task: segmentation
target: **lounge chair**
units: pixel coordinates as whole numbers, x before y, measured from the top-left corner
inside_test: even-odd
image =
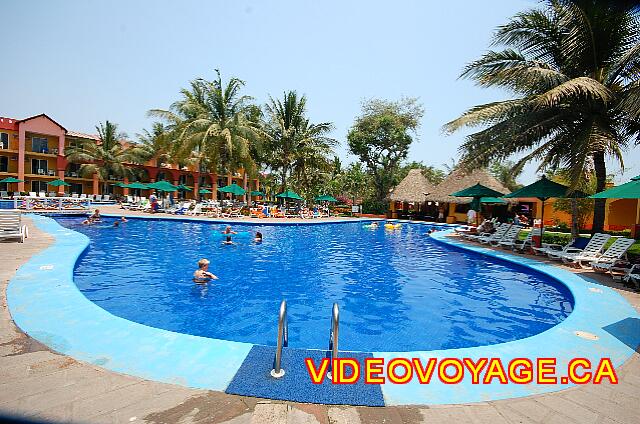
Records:
[[[533,231],[529,231],[525,239],[521,240],[518,240],[517,235],[515,239],[509,240],[504,240],[499,243],[500,247],[506,248],[510,248],[512,250],[517,250],[522,252],[528,247],[532,246],[533,240]]]
[[[19,239],[21,243],[28,237],[28,231],[27,226],[22,224],[20,211],[8,210],[0,210],[0,239]]]
[[[466,226],[469,228],[476,228],[476,232],[465,232],[463,231],[459,233],[462,237],[468,240],[475,241],[482,237],[483,238],[489,237],[497,231],[499,227],[503,226],[505,227],[509,225],[509,224],[497,222],[493,226],[493,232],[483,232],[477,233],[477,227]],[[507,230],[505,228],[503,231]]]
[[[595,271],[610,272],[611,268],[615,266],[623,257],[631,246],[635,243],[635,239],[623,238],[622,237],[616,239],[603,254],[597,257],[589,263]]]
[[[8,192],[6,191],[0,191],[0,198],[4,199],[9,198]]]
[[[72,193],[72,198],[77,198],[79,197],[78,193]]]
[[[499,242],[507,231],[508,231],[512,224],[504,224],[497,228],[495,232],[491,233],[484,233],[476,237],[470,238],[470,240],[475,241],[482,243]]]
[[[598,233],[593,235],[587,244],[584,249],[569,248],[566,252],[561,255],[558,255],[554,253],[549,253],[548,255],[551,259],[560,260],[567,264],[572,263],[576,263],[582,267],[582,261],[593,260],[597,259],[601,254],[606,244],[611,237],[610,234]]]
[[[497,239],[492,239],[481,241],[481,243],[488,244],[495,247],[499,246],[500,243],[504,241],[513,241],[517,240],[519,233],[523,227],[519,225],[511,225],[503,235],[503,236]]]
[[[622,278],[626,285],[630,285],[636,289],[640,289],[640,264],[634,264],[626,273]]]
[[[110,195],[106,194],[108,195],[103,195],[103,201],[109,201],[110,199]]]
[[[38,194],[38,197],[46,197],[46,193],[44,191],[40,191]]]
[[[32,197],[37,197],[36,192],[29,192],[29,196]]]
[[[194,206],[194,209],[190,210],[185,213],[185,215],[189,215],[194,216],[203,215],[204,213],[202,210],[203,205],[200,203],[199,203]]]
[[[598,233],[590,238],[583,238],[581,237],[576,239],[568,245],[566,245],[563,249],[559,250],[551,250],[551,249],[546,252],[547,256],[551,259],[557,260],[561,260],[563,256],[573,253],[577,253],[581,252],[585,249],[589,248],[589,250],[593,249],[595,245],[594,242],[598,244],[602,243],[601,236],[605,236],[605,240],[601,247],[601,250],[608,240],[610,236],[606,234],[602,234]],[[598,236],[595,240],[593,238]]]

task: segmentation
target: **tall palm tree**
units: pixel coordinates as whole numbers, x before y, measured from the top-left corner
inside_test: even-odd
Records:
[[[172,143],[171,132],[167,130],[164,124],[158,122],[154,122],[150,130],[145,129],[142,134],[136,134],[139,141],[134,147],[137,156],[145,162],[154,159],[157,161],[157,166],[172,162]]]
[[[449,133],[464,127],[488,126],[467,137],[461,148],[463,162],[469,167],[484,166],[495,160],[503,160],[514,154],[525,154],[516,164],[516,169],[531,161],[538,161],[540,170],[564,168],[569,170],[573,183],[591,167],[595,170],[598,192],[604,189],[606,181],[606,158],[611,157],[623,167],[622,152],[633,139],[638,142],[639,129],[637,107],[639,103],[637,90],[640,73],[640,24],[638,7],[635,1],[571,0],[546,0],[544,7],[517,14],[508,24],[498,28],[492,45],[504,45],[504,51],[490,51],[464,69],[462,77],[473,79],[480,86],[505,88],[515,94],[516,98],[475,106],[444,127]],[[596,201],[592,231],[601,231],[604,223],[605,201]]]
[[[241,167],[251,173],[256,169],[251,155],[252,145],[259,143],[259,132],[256,124],[249,119],[252,112],[249,96],[241,95],[240,91],[245,83],[238,78],[231,78],[227,84],[223,84],[220,71],[216,69],[217,78],[212,81],[197,79],[190,82],[190,89],[181,90],[182,98],[172,104],[170,110],[152,109],[149,114],[166,120],[168,130],[172,132],[175,141],[172,151],[174,157],[183,161],[194,160],[201,166],[212,167],[211,171],[226,173],[236,170]]]
[[[299,97],[295,91],[285,92],[282,100],[270,98],[269,102],[266,107],[267,119],[263,129],[263,133],[266,140],[266,149],[269,153],[269,166],[278,172],[282,179],[282,191],[287,190],[287,179],[293,176],[303,189],[309,189],[317,183],[317,173],[330,171],[331,167],[330,156],[337,141],[326,135],[334,128],[331,123],[312,124],[306,116],[306,96]]]
[[[118,131],[117,125],[107,120],[104,124],[100,123],[96,128],[100,140],[95,143],[89,142],[85,142],[78,146],[70,147],[67,156],[69,162],[81,164],[79,171],[84,177],[90,177],[96,174],[103,185],[103,193],[107,192],[107,182],[111,176],[124,177],[134,176],[135,169],[127,165],[133,163],[139,163],[141,159],[138,151],[122,142],[126,138],[126,134]]]

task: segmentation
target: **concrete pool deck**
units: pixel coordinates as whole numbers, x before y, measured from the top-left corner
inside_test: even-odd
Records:
[[[620,385],[584,386],[553,394],[519,399],[463,405],[413,408],[409,407],[366,408],[358,407],[334,407],[275,402],[257,403],[257,399],[227,395],[217,392],[187,389],[183,387],[146,381],[114,373],[51,352],[23,334],[13,326],[3,298],[0,325],[0,387],[0,410],[28,413],[61,419],[70,419],[93,422],[129,422],[130,417],[145,418],[150,422],[177,422],[183,417],[188,422],[222,422],[229,418],[237,417],[236,422],[269,422],[266,417],[271,417],[276,422],[282,422],[288,416],[290,422],[384,422],[420,422],[424,419],[431,422],[456,420],[466,422],[548,422],[554,419],[565,422],[572,420],[564,417],[569,411],[574,420],[582,422],[630,422],[634,420],[640,385],[640,368],[637,354],[618,370],[621,381]],[[31,226],[31,237],[24,245],[0,243],[2,263],[11,265],[2,269],[3,295],[7,281],[20,263],[47,246],[47,236]],[[638,294],[617,290],[637,309],[640,302]]]

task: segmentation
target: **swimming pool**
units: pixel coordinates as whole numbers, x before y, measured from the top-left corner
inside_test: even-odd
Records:
[[[560,322],[572,312],[573,298],[565,286],[542,273],[475,253],[456,249],[424,236],[427,225],[405,225],[398,231],[364,229],[360,222],[322,225],[237,226],[237,230],[260,231],[265,235],[263,244],[254,244],[249,237],[235,237],[235,246],[222,246],[217,232],[221,227],[219,223],[132,219],[120,228],[110,228],[110,220],[99,226],[82,226],[77,218],[55,218],[59,223],[89,236],[90,246],[77,263],[74,277],[77,285],[87,298],[115,315],[150,326],[183,333],[228,340],[271,345],[275,344],[278,305],[282,299],[287,299],[289,307],[289,346],[305,348],[326,348],[331,306],[336,301],[341,307],[340,350],[377,351],[406,351],[444,349],[486,345],[519,339],[540,333]],[[221,279],[206,287],[196,286],[190,279],[197,262],[203,256],[212,261],[210,269]]]

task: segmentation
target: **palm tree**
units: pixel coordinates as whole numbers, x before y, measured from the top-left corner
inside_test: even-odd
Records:
[[[223,84],[220,71],[216,69],[217,77],[214,81],[199,79],[190,82],[190,89],[181,90],[182,98],[172,104],[170,110],[153,109],[148,114],[161,118],[167,122],[167,130],[172,132],[175,141],[171,153],[173,157],[182,161],[194,161],[201,167],[210,167],[217,172],[228,173],[241,167],[250,173],[255,172],[255,164],[250,152],[259,141],[257,124],[249,119],[254,111],[249,103],[251,97],[239,93],[245,82],[236,78],[231,78],[227,84]]]
[[[515,154],[525,154],[514,166],[520,168],[530,161],[539,161],[539,170],[568,169],[571,182],[577,182],[591,166],[595,171],[598,192],[604,190],[606,179],[606,158],[611,157],[623,167],[622,151],[634,137],[638,140],[638,78],[640,74],[640,22],[636,2],[621,0],[617,2],[596,0],[547,0],[545,6],[518,14],[507,24],[498,28],[492,44],[506,46],[503,51],[490,51],[464,69],[462,77],[473,79],[480,86],[505,88],[517,95],[513,99],[475,106],[444,127],[451,133],[463,127],[488,126],[468,136],[460,149],[465,167],[487,166],[490,162],[503,160]],[[605,201],[596,201],[592,231],[601,231],[604,223]]]
[[[69,162],[81,164],[79,171],[82,176],[87,178],[97,174],[99,179],[103,185],[103,193],[107,192],[107,183],[111,176],[120,177],[126,177],[133,176],[135,172],[133,168],[127,165],[133,163],[140,163],[141,159],[138,151],[122,142],[126,138],[126,134],[119,132],[117,125],[107,120],[104,124],[100,123],[96,128],[100,140],[95,143],[85,142],[78,146],[70,147],[67,156]]]
[[[266,140],[266,149],[270,155],[267,163],[282,177],[282,191],[287,190],[287,179],[293,176],[302,189],[309,191],[318,184],[317,176],[321,172],[331,172],[331,162],[329,158],[332,153],[332,147],[338,142],[326,135],[334,128],[331,123],[312,124],[306,116],[306,96],[299,97],[295,91],[284,92],[283,100],[270,98],[269,102],[266,107],[267,119],[263,129],[263,133]]]
[[[156,166],[172,162],[172,142],[171,133],[161,122],[154,122],[150,131],[145,129],[142,134],[136,134],[139,141],[133,148],[136,149],[136,156],[145,161],[156,159]]]

